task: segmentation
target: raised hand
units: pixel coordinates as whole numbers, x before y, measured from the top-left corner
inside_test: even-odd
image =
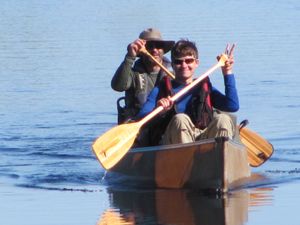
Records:
[[[223,75],[233,74],[234,57],[234,54],[233,54],[235,46],[237,45],[233,44],[230,47],[230,44],[227,44],[225,51],[225,53],[228,57],[228,59],[225,63],[225,67],[224,65],[222,68]]]
[[[138,54],[140,50],[140,49],[145,48],[146,41],[142,39],[138,39],[128,45],[127,50],[128,51],[127,55],[131,57],[136,57]]]

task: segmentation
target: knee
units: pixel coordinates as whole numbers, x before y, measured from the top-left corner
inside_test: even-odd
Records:
[[[226,128],[224,129],[232,128],[233,126],[233,122],[230,116],[226,114],[218,114],[215,118],[217,127],[220,128]]]
[[[212,123],[210,127],[210,131],[209,136],[212,137],[222,137],[226,136],[232,139],[235,132],[235,127],[233,122],[230,116],[226,114],[219,114],[214,117],[214,121]]]
[[[181,113],[174,115],[172,119],[172,120],[177,121],[185,121],[189,119],[189,118],[186,114],[182,113]]]
[[[188,115],[187,115],[183,113],[179,113],[179,114],[174,115],[171,121],[170,122],[171,124],[177,128],[184,128],[188,126],[191,126],[192,123],[191,120]]]

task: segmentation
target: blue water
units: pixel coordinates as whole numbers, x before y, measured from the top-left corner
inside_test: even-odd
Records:
[[[134,193],[124,190],[111,190],[102,181],[105,173],[91,151],[91,143],[104,132],[116,124],[116,99],[123,94],[111,91],[110,82],[114,72],[126,53],[126,47],[143,29],[154,26],[160,29],[165,39],[187,38],[198,43],[201,64],[197,71],[199,75],[215,63],[215,57],[223,51],[227,43],[236,43],[235,60],[235,70],[241,107],[237,115],[240,121],[246,118],[250,121],[250,127],[274,144],[275,152],[271,159],[259,168],[253,168],[253,172],[266,177],[264,182],[235,195],[226,197],[226,201],[232,202],[232,208],[242,200],[248,199],[247,207],[241,214],[244,219],[226,224],[292,224],[300,224],[297,214],[297,202],[299,198],[300,160],[300,104],[299,73],[300,31],[298,22],[300,18],[300,4],[299,0],[209,1],[180,1],[94,0],[83,1],[75,0],[16,1],[2,0],[0,10],[0,198],[0,224],[102,224],[108,211],[120,220],[135,221],[130,224],[199,224],[202,206],[190,199],[206,200],[196,194],[176,193],[166,190]],[[216,87],[224,88],[220,71],[210,76]],[[180,208],[176,201],[185,203],[186,208]],[[169,214],[178,216],[168,217],[160,216]],[[121,205],[118,200],[126,202]],[[184,211],[186,216],[179,213]]]

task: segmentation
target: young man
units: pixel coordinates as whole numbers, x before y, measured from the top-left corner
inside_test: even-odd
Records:
[[[146,48],[153,57],[167,68],[171,66],[169,60],[163,56],[164,54],[171,50],[172,46],[176,43],[173,41],[167,41],[163,40],[160,31],[154,28],[150,28],[141,32],[138,39],[128,45],[127,49],[127,53],[124,60],[119,67],[113,77],[111,83],[111,87],[115,90],[121,92],[125,91],[125,106],[123,107],[120,106],[120,101],[124,99],[124,97],[118,100],[118,124],[125,122],[128,119],[134,117],[139,111],[142,106],[145,102],[149,93],[159,82],[165,74],[158,65],[147,56],[140,53],[140,48]]]
[[[163,86],[158,86],[153,89],[143,107],[137,117],[143,117],[152,111],[158,105],[163,106],[164,111],[156,121],[156,129],[165,131],[161,140],[158,141],[163,144],[186,143],[202,139],[223,136],[233,138],[235,131],[235,125],[229,115],[219,111],[236,112],[239,108],[239,104],[237,92],[235,84],[235,79],[232,71],[234,62],[233,54],[234,44],[230,49],[228,45],[226,52],[229,57],[222,69],[225,87],[225,95],[212,86],[208,78],[197,85],[185,95],[175,102],[172,102],[170,96],[164,96]],[[185,40],[181,40],[176,43],[171,52],[172,67],[175,73],[175,80],[172,81],[172,92],[175,94],[194,80],[193,76],[196,69],[199,66],[198,51],[195,43]]]

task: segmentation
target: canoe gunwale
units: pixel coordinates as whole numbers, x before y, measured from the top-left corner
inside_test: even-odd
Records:
[[[183,149],[187,147],[195,146],[203,144],[209,144],[215,143],[217,142],[219,138],[209,138],[211,139],[206,139],[197,141],[190,143],[177,144],[163,145],[154,146],[144,147],[132,148],[128,153],[128,154],[144,152],[157,151],[171,150],[175,149],[176,150],[180,150],[181,147]],[[227,138],[223,139],[225,140],[227,140]],[[222,139],[224,138],[220,138]],[[237,142],[236,144],[238,144]]]

